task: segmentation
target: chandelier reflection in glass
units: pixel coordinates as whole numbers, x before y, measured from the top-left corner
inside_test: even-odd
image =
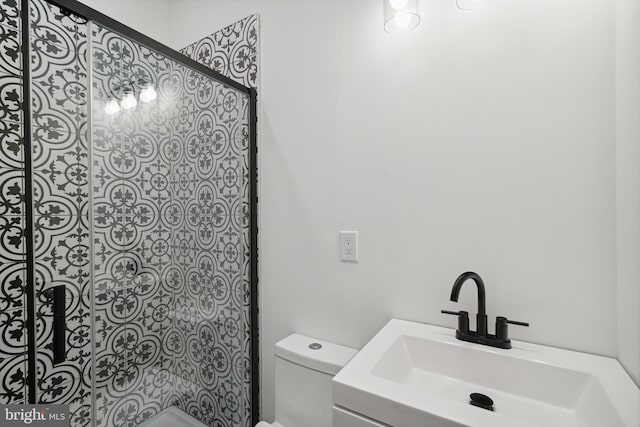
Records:
[[[114,115],[123,110],[127,111],[135,109],[138,104],[138,100],[135,95],[134,87],[136,86],[143,87],[139,94],[139,100],[143,103],[149,103],[157,99],[157,93],[153,84],[140,79],[135,85],[136,82],[131,81],[124,83],[113,90],[114,93],[120,93],[122,96],[120,100],[116,97],[110,99],[106,104],[104,110],[107,115]]]

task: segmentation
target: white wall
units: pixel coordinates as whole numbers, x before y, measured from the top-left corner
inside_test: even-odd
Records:
[[[617,0],[616,21],[616,71],[617,187],[618,283],[618,351],[620,361],[640,386],[640,197],[640,42],[640,2],[636,0]]]
[[[356,347],[361,346],[392,316],[454,327],[456,319],[440,314],[440,308],[476,310],[475,290],[465,289],[458,305],[447,301],[454,277],[468,269],[479,272],[487,283],[489,313],[531,322],[531,328],[511,328],[513,338],[613,356],[618,352],[616,337],[616,159],[614,3],[609,0],[497,0],[493,8],[474,12],[458,11],[453,0],[422,0],[423,22],[415,33],[394,37],[382,32],[382,2],[367,0],[169,0],[169,45],[178,49],[250,13],[261,13],[260,168],[260,265],[263,418],[273,419],[273,344],[293,331]],[[337,232],[342,229],[360,230],[360,264],[339,263]]]
[[[440,314],[440,308],[462,308],[475,313],[475,290],[466,289],[458,306],[447,301],[454,277],[468,269],[479,272],[487,283],[489,312],[531,322],[530,329],[511,328],[515,338],[607,355],[616,355],[616,287],[614,61],[614,4],[608,0],[499,0],[492,9],[476,12],[459,12],[452,1],[429,0],[422,3],[423,23],[415,33],[394,37],[383,33],[380,1],[336,0],[209,1],[183,0],[172,2],[173,45],[179,48],[249,13],[261,13],[261,195],[260,200],[263,396],[263,418],[273,418],[273,344],[293,331],[356,347],[361,346],[392,316],[454,327],[456,319]],[[338,261],[337,232],[342,229],[360,230],[360,264],[343,264]]]
[[[81,2],[122,23],[140,32],[165,44],[170,43],[169,18],[169,0],[80,0]]]

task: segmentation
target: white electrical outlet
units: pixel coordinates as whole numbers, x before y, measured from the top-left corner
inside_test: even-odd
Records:
[[[340,257],[342,261],[357,262],[358,260],[358,231],[340,231]]]

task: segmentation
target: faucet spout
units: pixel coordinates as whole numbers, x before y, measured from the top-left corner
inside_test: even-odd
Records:
[[[474,281],[477,287],[478,307],[478,311],[476,315],[476,331],[469,330],[469,317],[467,311],[455,311],[442,310],[441,313],[456,315],[458,318],[458,328],[456,331],[456,338],[463,341],[481,344],[499,348],[507,349],[511,348],[511,341],[508,336],[508,323],[523,326],[529,326],[529,323],[513,321],[501,316],[496,318],[496,330],[495,335],[489,335],[487,326],[488,320],[486,313],[486,300],[484,283],[478,274],[471,272],[465,272],[458,277],[455,281],[451,293],[450,300],[454,302],[458,302],[460,291],[465,282],[470,279]]]
[[[466,281],[470,279],[474,281],[477,287],[478,301],[478,314],[486,315],[486,299],[484,282],[478,274],[473,272],[465,272],[458,277],[455,281],[452,290],[450,298],[451,301],[456,302],[458,301],[460,291],[463,285]]]

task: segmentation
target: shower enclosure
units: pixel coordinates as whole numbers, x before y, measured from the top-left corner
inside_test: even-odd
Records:
[[[209,426],[250,426],[258,421],[256,192],[256,93],[73,0],[3,0],[0,7],[0,332],[0,404],[70,404],[71,426],[121,427],[138,425],[174,406]]]

